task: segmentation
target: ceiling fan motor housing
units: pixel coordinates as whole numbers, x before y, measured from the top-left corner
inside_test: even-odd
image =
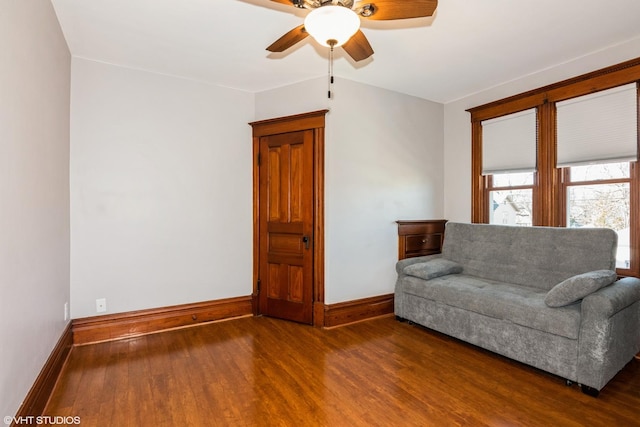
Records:
[[[346,7],[350,9],[353,8],[354,0],[291,0],[293,5],[296,7],[301,8],[313,9],[328,5],[335,5],[342,6]]]

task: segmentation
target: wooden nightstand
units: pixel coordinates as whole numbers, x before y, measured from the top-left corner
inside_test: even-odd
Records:
[[[399,220],[395,222],[398,224],[399,247],[399,252],[398,257],[401,259],[426,255],[436,254],[441,252],[444,235],[446,220]]]

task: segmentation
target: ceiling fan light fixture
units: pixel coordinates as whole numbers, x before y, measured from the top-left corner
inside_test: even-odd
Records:
[[[331,46],[335,47],[340,46],[348,41],[358,30],[360,26],[360,18],[353,10],[343,6],[333,5],[327,5],[312,10],[305,19],[304,24],[305,30],[319,43],[327,47]]]

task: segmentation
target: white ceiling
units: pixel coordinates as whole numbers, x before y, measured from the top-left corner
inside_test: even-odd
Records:
[[[338,48],[334,75],[439,102],[446,103],[514,79],[564,63],[616,45],[630,45],[635,56],[640,57],[640,0],[441,0],[434,17],[397,21],[363,21],[362,28],[375,52],[372,58],[356,64]],[[188,78],[252,92],[258,92],[327,74],[327,52],[309,38],[281,54],[268,53],[265,48],[287,31],[302,23],[306,11],[267,0],[51,0],[73,56]]]

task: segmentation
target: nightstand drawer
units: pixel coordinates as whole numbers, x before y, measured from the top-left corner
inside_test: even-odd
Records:
[[[425,235],[414,235],[406,236],[406,251],[410,252],[428,250],[439,250],[441,242],[442,234],[427,234]]]
[[[396,221],[398,225],[399,249],[399,259],[440,253],[444,236],[446,220],[400,220]]]

